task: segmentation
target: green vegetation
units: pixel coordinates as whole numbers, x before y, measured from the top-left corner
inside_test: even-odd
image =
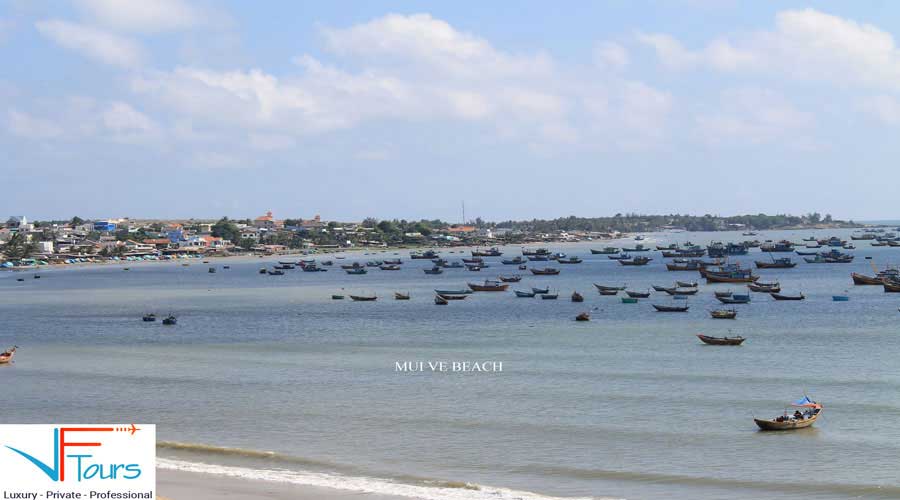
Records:
[[[527,232],[585,231],[608,232],[616,231],[627,232],[640,232],[651,231],[669,227],[684,229],[690,231],[718,231],[732,229],[736,227],[762,230],[823,224],[834,224],[844,226],[852,226],[853,222],[835,221],[829,213],[823,217],[816,212],[803,216],[758,214],[754,215],[720,216],[707,214],[702,216],[683,215],[677,214],[665,215],[617,214],[611,217],[584,218],[572,216],[550,220],[504,221],[493,226]]]
[[[17,231],[16,233],[12,235],[4,245],[0,246],[0,250],[8,260],[19,260],[27,258],[38,251],[37,244],[28,240],[26,235]]]

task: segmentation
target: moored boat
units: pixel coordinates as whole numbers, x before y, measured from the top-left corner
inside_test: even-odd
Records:
[[[654,259],[642,256],[638,256],[631,259],[619,259],[619,264],[627,266],[642,266],[647,264]]]
[[[751,302],[750,295],[740,294],[733,294],[729,297],[715,297],[724,304],[746,304]]]
[[[798,409],[790,416],[786,408],[784,414],[773,419],[760,419],[754,418],[754,421],[761,430],[768,431],[775,431],[794,430],[812,426],[821,414],[823,408],[821,404],[811,400],[807,395],[790,406]],[[806,408],[802,413],[798,408]]]
[[[11,363],[15,355],[18,346],[13,346],[0,353],[0,364],[7,364]]]
[[[532,274],[537,275],[556,275],[560,274],[560,270],[558,269],[548,267],[548,268],[539,269],[533,268],[531,270]]]
[[[587,312],[583,312],[579,314],[575,317],[576,322],[577,321],[589,321],[590,319],[590,314]]]
[[[783,301],[796,301],[805,300],[805,296],[801,293],[798,295],[786,295],[779,293],[773,292],[769,294],[776,300]]]
[[[671,306],[655,304],[651,305],[659,312],[687,312],[690,307],[686,305],[682,306]]]
[[[647,298],[651,295],[649,291],[645,292],[641,292],[625,290],[625,292],[629,297],[636,298]]]
[[[434,303],[437,305],[448,305],[448,301],[446,298],[439,295],[436,295],[434,299]]]
[[[528,291],[514,290],[515,296],[521,298],[532,298],[536,296],[536,293],[532,291]]]
[[[395,292],[394,295],[395,300],[410,300],[410,295],[408,292],[406,293]]]
[[[165,325],[176,325],[177,323],[177,319],[174,315],[170,315],[162,320],[162,324]]]
[[[594,249],[590,249],[592,254],[611,255],[618,254],[620,249],[616,247],[606,247],[600,250]]]
[[[744,342],[745,338],[740,336],[734,337],[716,337],[697,334],[697,336],[703,343],[711,345],[739,345]]]
[[[495,292],[499,292],[506,291],[510,284],[506,284],[497,281],[485,280],[484,284],[478,284],[468,283],[469,288],[474,291]]]
[[[546,293],[548,294],[541,294],[541,299],[544,300],[554,300],[558,299],[558,294],[552,294]]]
[[[377,299],[377,295],[366,296],[360,295],[354,295],[350,295],[351,300],[356,301],[376,301]]]
[[[594,283],[594,286],[599,290],[612,290],[621,291],[626,289],[626,285],[616,286],[609,286],[601,285]]]
[[[522,278],[520,275],[514,275],[512,276],[499,276],[500,281],[502,282],[511,283],[516,282],[520,282]]]
[[[155,322],[157,318],[155,314],[154,313],[151,313],[143,315],[142,320],[142,321],[147,322]]]
[[[571,301],[574,302],[582,302],[584,301],[584,297],[579,292],[575,291],[574,291],[571,297]]]
[[[436,275],[442,274],[444,272],[442,268],[437,266],[432,267],[432,268],[423,270],[425,274]]]
[[[737,310],[732,308],[733,309],[726,309],[714,310],[710,311],[711,317],[714,319],[735,319],[737,315]]]

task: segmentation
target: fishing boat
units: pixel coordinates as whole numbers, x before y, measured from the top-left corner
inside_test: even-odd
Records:
[[[270,275],[274,275],[278,276],[286,274],[284,272],[284,271],[276,269],[274,270],[267,270],[267,273]]]
[[[432,250],[430,250],[423,252],[414,252],[410,254],[410,259],[433,259],[439,257],[438,253]]]
[[[600,250],[596,249],[590,249],[591,253],[592,254],[609,255],[618,254],[620,249],[617,247],[606,247]]]
[[[533,268],[531,270],[532,274],[537,275],[556,275],[560,274],[560,269],[548,268],[539,269]]]
[[[267,274],[267,269],[265,268],[260,268],[258,272],[260,274]]]
[[[660,292],[664,292],[668,290],[674,288],[672,287],[656,285],[652,285],[652,287],[655,291]]]
[[[360,267],[361,268],[350,269],[346,269],[345,272],[350,275],[363,275],[368,273],[366,272],[368,272],[366,268]]]
[[[615,296],[618,294],[619,290],[598,290],[599,294],[603,296]]]
[[[750,291],[762,293],[776,293],[780,292],[781,288],[779,282],[767,284],[753,283],[749,283],[747,286]]]
[[[350,297],[352,301],[376,301],[377,299],[377,295],[366,296],[360,295],[352,295],[351,293]]]
[[[482,266],[481,265],[471,264],[466,264],[466,267],[468,271],[474,272],[478,272],[482,270]]]
[[[726,272],[716,272],[708,271],[703,274],[708,283],[747,283],[754,282],[759,279],[759,276],[753,275],[750,270],[736,270],[738,271]]]
[[[435,292],[440,295],[465,295],[472,294],[474,291],[467,289],[445,290],[439,289],[435,289]]]
[[[576,291],[574,291],[571,297],[571,301],[574,302],[583,302],[584,298],[581,294]]]
[[[544,294],[549,293],[549,287],[544,288],[540,288],[532,287],[532,292],[536,294]]]
[[[726,309],[714,310],[710,311],[711,317],[714,319],[735,319],[737,315],[737,310],[732,308],[733,309]]]
[[[523,256],[545,255],[549,255],[550,251],[546,248],[530,249],[523,248],[521,252]]]
[[[843,295],[833,295],[831,299],[835,302],[845,302],[849,301],[849,296],[845,294]]]
[[[678,287],[689,288],[695,288],[699,286],[697,282],[689,282],[677,281],[675,282]]]
[[[326,272],[329,270],[322,268],[318,267],[315,263],[310,263],[312,264],[307,264],[303,266],[302,267],[303,272]]]
[[[676,296],[685,296],[694,295],[698,293],[699,289],[695,288],[686,289],[674,288],[670,288],[663,291],[669,295]]]
[[[760,247],[761,252],[768,252],[772,253],[777,252],[790,252],[794,251],[794,244],[786,240],[782,240],[774,243],[770,242],[763,243]]]
[[[651,304],[656,310],[658,312],[687,312],[690,307],[686,305],[682,306],[671,306],[655,304]]]
[[[885,292],[896,293],[900,292],[900,282],[892,279],[885,279],[882,283]]]
[[[358,269],[363,267],[360,263],[356,262],[355,262],[351,264],[340,265],[341,269],[346,270],[354,269]]]
[[[754,418],[754,421],[759,428],[764,431],[775,431],[794,430],[812,426],[821,414],[823,408],[821,404],[811,400],[807,395],[790,405],[797,410],[790,416],[786,408],[784,414],[771,420]],[[798,409],[804,408],[803,413]]]
[[[732,296],[732,291],[728,290],[726,291],[716,291],[715,290],[714,295],[716,298],[723,297],[727,298]]]
[[[630,255],[626,253],[621,253],[623,254],[613,255],[607,255],[607,258],[611,260],[626,260],[634,258]]]
[[[518,269],[521,270],[525,270],[527,269],[527,265],[523,265],[525,264],[518,266]]]
[[[279,265],[272,266],[276,269],[283,270],[290,270],[295,269],[296,266],[293,264],[281,264]]]
[[[622,297],[620,302],[627,304],[633,304],[638,303],[638,298],[630,297]]]
[[[385,271],[399,271],[401,270],[401,266],[393,264],[389,265],[385,264],[378,267],[382,270]]]
[[[510,284],[506,284],[497,281],[485,280],[484,284],[478,284],[468,283],[469,288],[474,291],[493,292],[499,292],[506,291]]]
[[[624,252],[646,252],[650,251],[650,247],[646,247],[642,244],[638,244],[634,246],[636,247],[629,248],[623,247],[622,250]]]
[[[716,297],[721,303],[726,304],[748,304],[751,300],[749,295],[737,294],[732,294],[732,297]]]
[[[437,305],[448,305],[448,301],[446,298],[439,295],[436,295],[434,299],[434,303]]]
[[[142,320],[142,321],[147,322],[155,322],[157,318],[155,314],[154,313],[151,313],[143,315]]]
[[[734,337],[715,337],[698,334],[696,335],[703,343],[711,345],[740,345],[746,339],[740,336]]]
[[[444,272],[442,268],[437,266],[432,267],[432,268],[423,270],[425,274],[436,275],[442,274]]]
[[[554,300],[558,299],[558,294],[542,294],[541,297],[542,300]]]
[[[755,261],[757,268],[764,269],[772,269],[791,268],[795,267],[798,263],[792,261],[789,257],[784,257],[782,258],[774,259],[770,262],[760,261]]]
[[[466,266],[460,262],[456,261],[451,263],[444,262],[444,263],[440,265],[445,269],[460,269]]]
[[[647,264],[654,259],[642,256],[638,256],[631,259],[619,259],[619,264],[627,266],[642,266]]]
[[[502,282],[509,283],[520,282],[522,278],[520,275],[515,275],[511,276],[499,276],[500,281]]]
[[[469,295],[465,294],[437,294],[437,295],[446,300],[463,300]]]
[[[798,255],[803,256],[815,256],[819,254],[818,250],[806,251],[797,250],[794,252]],[[817,248],[819,247],[814,247]]]
[[[549,255],[531,255],[526,258],[530,261],[547,261],[551,260]]]
[[[584,261],[580,258],[576,257],[571,257],[567,259],[557,259],[558,264],[578,264],[583,262]]]
[[[769,294],[776,300],[783,301],[796,301],[805,300],[805,296],[801,293],[798,295],[786,295],[778,293],[773,292]]]
[[[485,256],[490,257],[498,257],[502,255],[502,252],[496,247],[492,247],[491,249],[485,250],[476,249],[471,251],[472,257],[481,257]]]
[[[609,286],[601,285],[594,283],[594,286],[599,290],[612,290],[621,291],[626,289],[626,285],[616,286]]]
[[[463,258],[461,259],[463,263],[468,264],[481,264],[485,261],[483,259],[479,257],[474,257],[476,258]]]
[[[625,294],[626,293],[628,297],[637,298],[647,298],[651,295],[649,291],[645,292],[640,292],[625,290]]]
[[[332,294],[331,296],[332,300],[342,300],[344,299],[344,295],[336,294]]]
[[[526,291],[514,290],[516,297],[525,298],[532,298],[536,296],[537,295],[535,292],[531,291]]]
[[[590,314],[587,312],[583,312],[579,314],[575,317],[576,322],[577,321],[589,321],[590,319]]]
[[[163,325],[176,325],[177,323],[177,318],[173,315],[169,315],[169,316],[163,319],[162,322]]]
[[[17,345],[7,349],[0,354],[0,364],[7,364],[11,363],[17,350]]]
[[[515,265],[522,264],[526,262],[527,261],[520,256],[518,256],[512,259],[505,259],[501,260],[501,263],[505,265]]]
[[[692,261],[694,262],[676,263],[667,263],[665,264],[668,271],[697,271],[702,267],[698,261]]]
[[[389,265],[400,265],[402,264],[402,260],[398,258],[399,259],[394,259],[384,260],[383,263]],[[324,261],[322,265],[326,265]]]
[[[395,300],[410,300],[410,295],[408,292],[406,293],[395,292],[394,295]]]
[[[367,261],[366,263],[366,267],[379,267],[383,265],[383,262],[381,261]]]
[[[215,267],[209,267],[208,269],[208,273],[215,273],[217,272]]]
[[[854,285],[881,285],[884,279],[880,277],[871,277],[854,272],[851,275]]]

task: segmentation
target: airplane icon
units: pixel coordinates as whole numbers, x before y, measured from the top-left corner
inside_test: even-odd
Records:
[[[132,436],[139,430],[141,430],[141,429],[136,427],[135,424],[131,424],[130,428],[125,430],[130,431],[130,432]]]

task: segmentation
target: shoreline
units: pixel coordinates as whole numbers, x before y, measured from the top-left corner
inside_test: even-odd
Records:
[[[164,500],[217,500],[225,497],[234,500],[266,499],[273,500],[351,500],[355,499],[378,500],[409,500],[409,497],[381,495],[340,489],[255,479],[230,477],[224,475],[163,469],[157,468],[157,498]]]

